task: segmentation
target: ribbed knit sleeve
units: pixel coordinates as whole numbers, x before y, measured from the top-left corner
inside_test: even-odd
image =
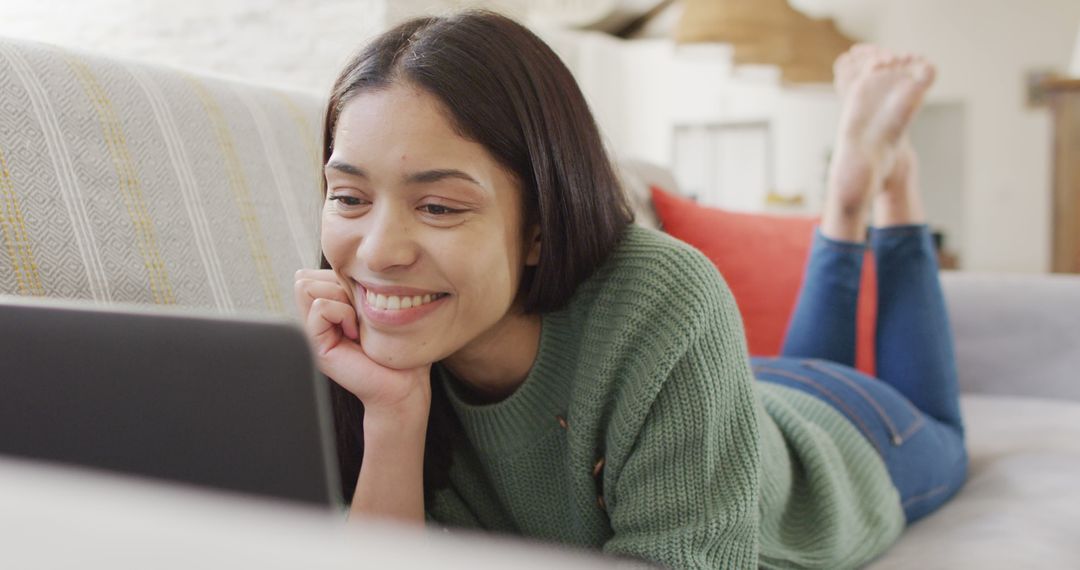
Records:
[[[669,310],[656,318],[672,319],[671,328],[686,336],[685,351],[665,374],[620,472],[615,477],[608,504],[613,536],[603,545],[606,552],[643,558],[674,568],[755,568],[758,564],[760,457],[756,405],[741,319],[732,295],[712,264],[694,252],[682,254],[676,272],[659,281],[671,289],[660,293],[670,298]]]

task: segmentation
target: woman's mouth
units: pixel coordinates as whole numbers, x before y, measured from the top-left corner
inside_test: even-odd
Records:
[[[451,294],[445,292],[414,294],[409,293],[420,292],[403,288],[385,288],[383,292],[371,291],[357,283],[357,297],[360,302],[357,311],[364,320],[375,325],[392,326],[401,326],[413,323],[438,309]]]
[[[378,310],[389,310],[393,311],[420,307],[438,300],[449,295],[446,293],[441,293],[407,296],[389,295],[377,294],[367,290],[365,297],[366,304]]]

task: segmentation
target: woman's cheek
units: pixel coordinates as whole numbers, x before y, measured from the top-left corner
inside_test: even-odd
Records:
[[[344,255],[344,251],[348,245],[348,237],[341,223],[332,216],[324,216],[322,224],[320,242],[322,250],[332,266],[336,267],[340,265],[339,262]]]

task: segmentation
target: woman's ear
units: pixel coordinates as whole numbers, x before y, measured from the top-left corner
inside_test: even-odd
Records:
[[[538,226],[533,229],[530,236],[528,249],[526,254],[525,265],[528,266],[538,266],[541,246],[540,237],[540,228]]]

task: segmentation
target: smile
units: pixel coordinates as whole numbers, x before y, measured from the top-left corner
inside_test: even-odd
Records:
[[[358,304],[357,311],[364,321],[380,327],[397,327],[411,324],[438,310],[451,295],[445,292],[426,292],[422,290],[405,287],[374,287],[382,292],[370,291],[357,282],[357,296]]]
[[[414,308],[423,306],[438,300],[449,294],[442,293],[408,296],[387,295],[377,294],[367,290],[365,300],[368,305],[378,310],[389,310],[393,311]]]

